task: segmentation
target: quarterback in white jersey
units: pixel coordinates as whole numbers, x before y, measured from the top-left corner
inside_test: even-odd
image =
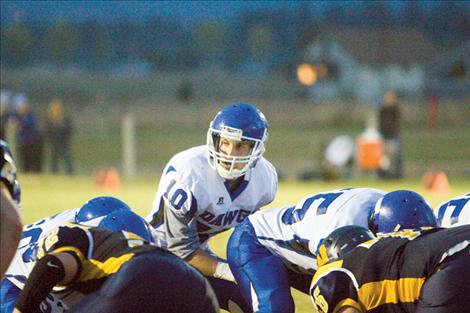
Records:
[[[443,227],[453,227],[463,225],[470,224],[470,193],[460,196],[454,198],[443,203],[438,206],[437,213],[437,220],[438,226]]]
[[[303,292],[308,293],[309,284],[316,269],[316,251],[322,239],[328,235],[332,230],[345,225],[359,225],[368,228],[368,221],[376,203],[386,193],[380,190],[368,188],[356,188],[352,189],[339,189],[313,195],[303,199],[294,206],[285,208],[261,211],[252,215],[242,224],[237,226],[228,243],[227,253],[230,266],[246,300],[252,304],[253,312],[294,312],[294,303],[289,291],[291,286]]]
[[[191,148],[175,155],[166,166],[162,175],[151,212],[147,219],[155,229],[160,239],[166,242],[166,248],[195,267],[209,279],[223,309],[227,309],[226,301],[219,296],[225,292],[215,285],[217,279],[232,283],[233,291],[239,292],[227,263],[213,254],[208,248],[207,242],[210,237],[233,227],[242,222],[246,217],[273,201],[277,190],[277,174],[272,164],[263,157],[264,143],[267,137],[268,124],[263,114],[252,104],[236,103],[225,107],[219,112],[211,123],[207,137],[207,145]]]
[[[112,197],[97,197],[87,202],[80,208],[73,208],[46,218],[40,220],[34,223],[24,226],[22,236],[16,253],[0,285],[0,308],[2,313],[9,313],[13,311],[14,305],[30,274],[35,265],[37,253],[39,246],[52,230],[67,222],[86,224],[90,226],[97,225],[101,217],[118,210],[131,210],[124,202]],[[41,305],[42,312],[62,312],[65,307],[61,302],[51,294]]]

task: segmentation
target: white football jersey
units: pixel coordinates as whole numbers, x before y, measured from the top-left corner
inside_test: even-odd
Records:
[[[443,203],[438,206],[437,213],[437,222],[438,226],[443,227],[453,227],[457,226],[470,224],[470,193],[454,198]]]
[[[66,222],[74,222],[76,213],[80,210],[77,207],[40,220],[34,223],[24,226],[22,236],[16,253],[4,277],[22,290],[35,264],[38,247],[51,231],[60,225]],[[41,303],[41,311],[57,313],[64,312],[67,308],[61,300],[52,293]]]
[[[40,220],[34,223],[30,224],[24,226],[21,240],[14,258],[5,275],[9,280],[21,289],[23,288],[26,280],[35,265],[36,256],[38,247],[47,236],[49,232],[65,222],[75,222],[75,216],[79,209],[70,209],[49,217]]]
[[[316,251],[322,240],[334,230],[342,226],[351,225],[356,225],[368,228],[368,219],[376,203],[385,193],[380,190],[368,188],[355,188],[351,189],[339,189],[317,194],[304,198],[294,206],[280,209],[271,209],[260,211],[250,216],[249,220],[253,226],[258,240],[262,244],[274,254],[278,255],[289,268],[298,272],[311,274],[317,269],[316,260]]]
[[[207,146],[198,146],[176,154],[169,162],[165,168],[158,187],[152,210],[147,219],[156,229],[157,234],[164,243],[164,247],[182,258],[186,257],[206,243],[208,238],[216,234],[231,228],[242,222],[247,216],[273,201],[277,190],[277,174],[273,165],[264,158],[258,160],[256,166],[248,170],[241,185],[233,192],[229,192],[226,182],[209,164]]]

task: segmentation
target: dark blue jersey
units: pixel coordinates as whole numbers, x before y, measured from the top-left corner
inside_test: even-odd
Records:
[[[438,270],[441,263],[448,257],[470,247],[470,225],[448,229],[438,228],[421,231],[414,231],[408,230],[387,234],[382,237],[370,240],[360,245],[342,258],[326,264],[319,268],[312,281],[310,292],[314,302],[321,312],[335,312],[345,306],[351,306],[362,312],[413,312],[425,281]]]
[[[134,234],[125,231],[115,232],[102,228],[96,227],[88,227],[76,224],[68,223],[55,229],[47,236],[38,252],[39,259],[48,253],[60,253],[64,252],[69,253],[75,257],[78,262],[78,271],[76,276],[72,282],[67,286],[67,289],[72,289],[86,294],[97,290],[109,276],[115,273],[127,262],[137,255],[152,252],[166,253]]]

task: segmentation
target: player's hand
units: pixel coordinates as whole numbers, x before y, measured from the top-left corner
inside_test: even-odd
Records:
[[[12,313],[22,313],[19,309],[15,308],[14,309]]]
[[[215,272],[213,276],[216,278],[218,278],[230,281],[235,282],[235,279],[229,267],[228,263],[220,261],[217,264]]]

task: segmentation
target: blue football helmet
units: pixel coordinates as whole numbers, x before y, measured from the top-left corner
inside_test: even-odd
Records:
[[[224,107],[215,117],[210,124],[207,136],[207,143],[209,154],[209,163],[218,173],[222,177],[229,180],[237,178],[244,175],[250,167],[254,167],[258,159],[261,158],[265,150],[265,142],[268,136],[268,131],[269,125],[263,113],[253,105],[244,103],[236,103]],[[219,151],[219,141],[221,137],[238,141],[248,141],[252,143],[250,152],[245,156],[229,156]],[[229,170],[222,166],[220,162],[231,164]],[[244,164],[243,169],[235,169],[235,164]]]
[[[98,225],[98,227],[102,227],[114,231],[126,231],[137,235],[145,240],[149,242],[153,242],[153,239],[151,231],[151,226],[141,217],[132,211],[124,210],[113,212],[107,215],[102,219]]]
[[[108,196],[101,196],[92,199],[85,203],[80,209],[77,213],[75,217],[75,223],[83,223],[96,218],[105,216],[113,212],[123,210],[127,211],[131,211],[130,207],[122,201],[116,198]]]
[[[397,190],[388,193],[378,200],[372,213],[369,219],[369,229],[375,233],[387,233],[397,231],[401,229],[412,229],[424,227],[437,227],[436,219],[432,209],[425,199],[418,193],[408,190]]]
[[[0,141],[0,179],[4,184],[8,190],[13,200],[20,206],[21,194],[21,189],[19,183],[17,179],[17,169],[10,150],[8,145],[5,141],[1,140]]]
[[[373,232],[363,227],[354,225],[348,225],[336,229],[323,239],[317,251],[317,264],[319,267],[331,261],[341,258],[346,254],[359,245],[369,240],[374,238]]]

